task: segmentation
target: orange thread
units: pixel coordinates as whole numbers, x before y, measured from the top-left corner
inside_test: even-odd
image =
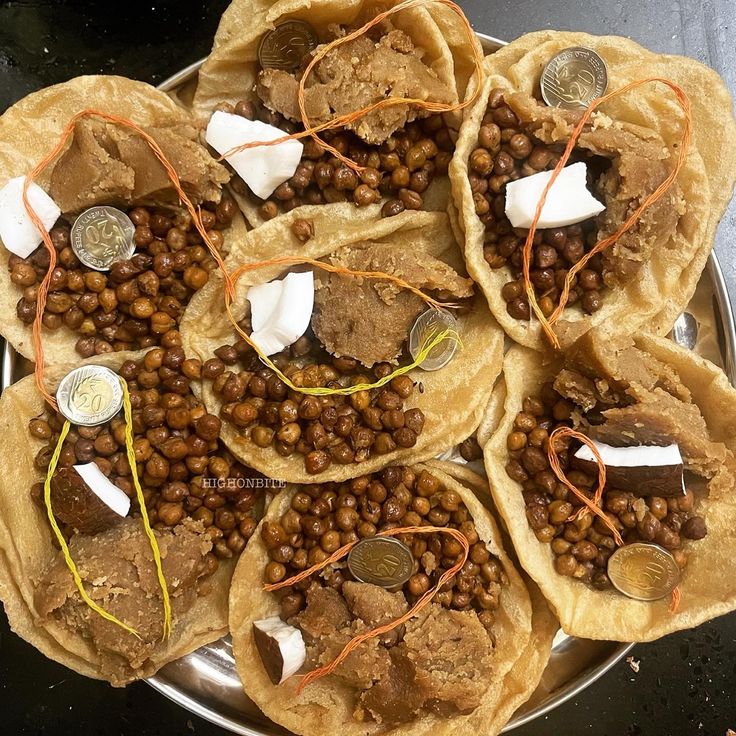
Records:
[[[585,506],[572,515],[571,519],[578,518],[589,509],[602,520],[611,531],[617,545],[622,546],[624,542],[618,530],[600,507],[606,480],[606,467],[594,442],[585,435],[569,427],[559,427],[550,434],[547,453],[550,466],[557,478],[583,502]],[[561,466],[559,458],[554,447],[554,440],[558,439],[573,438],[582,442],[591,449],[598,467],[598,486],[592,500],[590,499],[568,480]]]
[[[186,194],[176,171],[152,136],[130,120],[93,109],[85,109],[75,114],[68,123],[59,142],[33,169],[25,178],[23,190],[23,203],[29,217],[40,233],[44,244],[49,254],[49,268],[38,290],[36,314],[33,325],[33,342],[36,356],[35,373],[36,384],[47,402],[56,410],[57,406],[54,398],[46,389],[44,379],[45,368],[41,336],[42,318],[46,303],[51,276],[56,264],[56,252],[49,233],[28,201],[28,189],[30,185],[56,157],[62,151],[79,120],[86,117],[98,117],[115,124],[132,129],[146,142],[165,169],[170,180],[189,213],[199,233],[205,242],[221,270],[225,272],[224,262],[219,252],[214,246],[203,225],[199,213]],[[232,284],[226,280],[226,289],[232,289]]]
[[[671,602],[668,610],[672,615],[678,611],[681,600],[682,595],[679,586],[677,586],[672,590],[671,597]]]
[[[443,586],[460,570],[467,560],[470,545],[466,536],[458,530],[447,527],[414,526],[391,529],[380,532],[376,536],[395,536],[401,534],[417,534],[437,533],[450,535],[460,543],[463,549],[458,561],[440,576],[435,586],[423,594],[409,611],[393,621],[355,636],[329,664],[315,669],[305,675],[296,689],[297,695],[308,685],[320,678],[333,672],[346,657],[364,642],[372,638],[389,632],[413,618],[423,608],[429,604]],[[269,592],[293,585],[344,557],[358,542],[352,542],[339,549],[323,561],[292,577],[275,584],[264,585],[264,589]]]
[[[300,112],[305,130],[269,141],[255,141],[234,147],[221,156],[220,161],[236,153],[256,147],[277,145],[286,141],[310,136],[323,148],[351,169],[359,173],[366,169],[320,138],[317,134],[324,130],[342,127],[376,110],[392,106],[408,104],[435,113],[450,112],[463,109],[473,104],[480,94],[482,83],[482,71],[483,55],[477,44],[472,27],[459,6],[451,0],[406,0],[377,15],[360,28],[323,46],[313,57],[299,81],[298,100]],[[311,126],[306,110],[305,93],[306,80],[318,62],[333,49],[359,37],[391,15],[402,10],[423,6],[430,2],[437,2],[446,6],[460,17],[473,49],[474,63],[474,74],[476,78],[476,87],[472,95],[465,100],[454,104],[439,103],[415,98],[387,97],[359,110],[339,116],[316,126]]]
[[[573,280],[579,271],[585,268],[590,259],[614,243],[636,224],[642,213],[661,198],[674,183],[685,162],[692,135],[692,124],[690,102],[685,92],[675,82],[659,77],[651,77],[632,82],[617,90],[594,100],[582,115],[575,127],[565,149],[541,195],[523,248],[523,273],[525,289],[529,303],[540,323],[544,332],[554,347],[560,349],[560,343],[552,327],[561,315],[567,303]],[[548,193],[570,157],[583,128],[597,107],[614,97],[650,82],[659,82],[666,85],[673,91],[684,114],[683,132],[675,167],[662,183],[646,198],[613,234],[600,241],[569,270],[566,276],[559,303],[549,318],[545,317],[537,302],[530,276],[532,246],[537,227]]]

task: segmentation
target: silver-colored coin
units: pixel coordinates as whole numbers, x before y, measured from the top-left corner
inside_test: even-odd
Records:
[[[656,544],[637,542],[619,548],[610,556],[607,566],[608,577],[615,588],[628,597],[643,601],[653,601],[668,596],[680,582],[681,572],[674,558],[670,552]]]
[[[85,265],[95,270],[108,271],[114,262],[131,258],[135,250],[134,236],[135,226],[125,213],[113,207],[107,206],[96,206],[88,209],[78,216],[71,229],[71,246],[78,259]]]
[[[96,426],[111,420],[123,407],[123,392],[119,376],[108,368],[91,364],[82,366],[71,371],[62,379],[57,390],[56,397],[60,413],[72,423],[83,426]]]
[[[457,337],[458,329],[457,320],[449,311],[431,308],[419,316],[412,327],[409,338],[409,351],[416,362],[423,346],[446,330],[451,330]],[[447,365],[454,356],[457,349],[458,341],[449,337],[443,340],[430,351],[420,366],[423,370],[430,371],[438,370]]]
[[[318,37],[312,26],[301,20],[290,20],[278,25],[263,36],[258,49],[258,57],[262,69],[272,68],[289,72],[293,72],[299,69],[303,59],[315,49],[319,43]]]
[[[347,559],[347,564],[350,571],[357,580],[389,589],[395,589],[404,584],[412,574],[413,564],[413,555],[410,549],[396,538],[385,536],[376,536],[361,540],[351,550]]]
[[[605,62],[595,51],[582,47],[571,47],[560,52],[547,63],[543,70],[540,81],[542,97],[548,106],[572,109],[587,108],[594,99],[603,95],[607,89],[608,77]]]

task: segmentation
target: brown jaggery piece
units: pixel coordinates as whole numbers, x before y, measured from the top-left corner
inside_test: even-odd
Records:
[[[337,357],[346,356],[354,358],[369,368],[379,362],[396,362],[417,316],[425,309],[425,303],[416,295],[389,282],[321,272],[315,277],[315,309],[311,324],[316,337],[329,353]],[[393,245],[369,242],[359,247],[344,248],[332,261],[353,270],[376,271],[400,277],[415,287],[425,291],[435,292],[447,298],[464,299],[473,295],[472,280],[460,276],[447,264],[429,255],[410,248],[398,249]]]
[[[424,703],[424,695],[420,689],[416,687],[416,670],[404,647],[395,647],[390,650],[391,663],[387,671],[378,682],[361,694],[360,702],[377,723],[402,723],[411,720]]]
[[[607,393],[605,403],[618,403],[622,401],[624,393],[636,399],[659,386],[682,401],[688,402],[692,399],[689,390],[684,386],[673,368],[634,346],[633,341],[624,342],[611,340],[609,336],[590,330],[584,335],[570,348],[565,358],[566,367],[579,372],[593,379],[599,392]]]
[[[332,49],[317,65],[307,81],[305,92],[305,104],[310,123],[316,125],[329,121],[335,117],[355,112],[387,97],[409,98],[446,103],[452,103],[452,92],[422,60],[422,51],[415,47],[410,37],[401,30],[393,29],[382,35],[378,41],[362,36]],[[423,114],[417,106],[402,104],[377,109],[345,126],[369,144],[380,144],[395,132]],[[282,70],[265,69],[258,78],[257,92],[266,107],[294,121],[302,121],[298,103],[298,79]]]
[[[55,164],[51,177],[50,194],[64,213],[73,213],[99,204],[116,205],[178,203],[179,199],[165,170],[148,145],[136,132],[123,127],[98,120],[84,119],[76,123],[71,143]],[[183,125],[174,128],[149,128],[145,131],[152,136],[176,171],[187,194],[196,202],[219,201],[222,187],[230,178],[226,169],[212,158],[203,146],[196,142],[196,130],[191,127]]]
[[[62,555],[58,553],[37,586],[34,597],[35,606],[42,617],[55,619],[90,642],[100,654],[102,675],[114,683],[129,680],[131,670],[141,669],[161,641],[164,618],[160,589],[149,543],[139,519],[126,518],[113,528],[93,536],[75,534],[68,544],[89,596],[117,618],[138,631],[141,640],[92,611],[79,597],[76,586]],[[205,556],[213,546],[201,533],[201,524],[186,522],[170,531],[156,533],[171,601],[173,621],[190,609],[198,596],[198,583],[205,569]]]
[[[596,386],[595,382],[591,379],[576,371],[564,368],[557,375],[554,381],[553,387],[560,395],[572,401],[585,412],[592,410],[601,399],[601,395]]]
[[[400,617],[407,612],[408,607],[405,597],[400,591],[392,593],[383,588],[370,584],[347,581],[343,585],[343,595],[352,614],[370,628],[381,626]]]
[[[636,207],[666,179],[673,165],[672,158],[663,140],[653,130],[629,124],[614,124],[599,115],[593,126],[584,129],[577,143],[577,149],[610,160],[612,165],[601,174],[594,184],[595,193],[603,199],[606,209],[596,218],[598,241],[616,231]],[[635,226],[602,253],[604,282],[609,286],[614,287],[630,282],[655,249],[666,246],[676,229],[685,204],[681,190],[676,183],[668,192],[642,214]],[[523,92],[506,95],[506,102],[516,114],[525,130],[545,144],[566,143],[580,117],[580,112],[547,107]]]
[[[426,700],[438,701],[451,707],[462,713],[469,712],[478,706],[489,685],[491,674],[493,645],[490,637],[474,611],[448,610],[433,602],[415,618],[407,622],[404,640],[407,650],[407,655],[416,668],[416,686],[423,691]]]
[[[344,599],[337,590],[315,584],[308,589],[306,596],[306,608],[297,615],[297,625],[305,634],[315,639],[330,635],[350,625],[351,619],[350,613]]]

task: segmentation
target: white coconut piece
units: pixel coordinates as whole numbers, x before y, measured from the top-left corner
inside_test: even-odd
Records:
[[[251,316],[253,329],[251,340],[268,356],[280,352],[301,337],[309,326],[314,304],[314,277],[311,271],[299,273],[290,273],[283,279],[252,287],[249,291],[247,297],[251,305]]]
[[[272,681],[276,684],[280,684],[299,671],[306,659],[306,650],[301,631],[297,628],[287,624],[276,615],[267,619],[259,620],[253,623],[255,641],[264,666]]]
[[[596,199],[587,189],[587,166],[583,161],[563,168],[547,195],[537,227],[541,229],[548,228],[562,227],[580,222],[595,216],[604,210],[605,206]],[[505,213],[514,228],[527,228],[531,227],[538,203],[545,187],[551,178],[553,171],[546,171],[506,183]]]
[[[303,145],[299,140],[291,139],[278,144],[251,148],[225,157],[228,162],[242,178],[257,197],[267,199],[278,186],[293,176],[302,157]],[[252,121],[241,116],[217,110],[210,119],[206,133],[206,142],[222,155],[242,144],[256,142],[266,142],[278,139],[287,134],[283,130],[260,121]]]
[[[86,484],[98,498],[119,516],[124,517],[128,515],[131,503],[130,499],[121,489],[116,486],[106,477],[95,463],[90,463],[79,465],[73,465],[74,469]]]
[[[22,258],[28,257],[42,243],[42,235],[31,220],[23,202],[23,189],[25,177],[21,176],[9,180],[0,191],[0,238],[7,250]],[[60,209],[51,197],[35,183],[31,183],[28,190],[28,201],[47,231],[51,229],[61,214]]]
[[[615,447],[594,440],[594,444],[606,466],[617,467],[654,467],[680,465],[684,463],[678,444],[663,446],[643,445],[627,447]],[[595,457],[589,446],[584,443],[576,452],[574,456],[585,461],[596,462]]]

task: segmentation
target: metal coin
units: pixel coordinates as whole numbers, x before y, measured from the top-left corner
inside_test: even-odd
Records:
[[[123,403],[123,392],[119,376],[107,367],[89,364],[74,369],[63,378],[57,390],[56,397],[60,413],[72,423],[83,426],[97,426],[110,420],[121,410]]]
[[[319,42],[316,32],[308,23],[297,20],[291,20],[280,24],[265,34],[261,41],[258,51],[258,57],[262,69],[272,68],[290,72],[298,70],[304,57],[311,53],[317,46]]]
[[[444,310],[430,308],[418,317],[411,330],[409,338],[409,350],[412,357],[416,362],[423,345],[445,330],[451,330],[458,333],[458,326],[455,317],[450,313]],[[447,338],[434,347],[420,365],[423,370],[430,371],[439,370],[448,364],[455,354],[458,344],[457,340]]]
[[[562,51],[553,57],[545,66],[540,81],[542,96],[548,106],[572,109],[587,108],[594,99],[603,95],[607,89],[608,81],[606,65],[602,58],[593,50],[582,47],[572,47]]]
[[[351,550],[347,559],[347,564],[350,571],[357,580],[389,589],[397,588],[405,583],[412,574],[413,564],[413,556],[411,550],[400,541],[392,537],[377,536],[361,540]]]
[[[625,595],[633,599],[644,601],[654,601],[668,596],[680,582],[681,573],[676,561],[669,551],[655,544],[637,542],[619,548],[610,556],[607,567],[608,575],[614,587]]]
[[[71,246],[77,258],[85,265],[95,270],[108,271],[114,262],[131,258],[135,250],[134,236],[135,226],[125,213],[113,207],[107,206],[95,206],[84,211],[75,221],[71,230]]]

